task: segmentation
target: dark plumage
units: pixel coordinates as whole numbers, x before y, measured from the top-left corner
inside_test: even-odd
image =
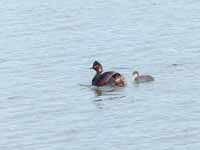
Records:
[[[98,61],[94,61],[93,66],[89,69],[94,69],[96,72],[96,74],[92,80],[92,85],[99,86],[109,85],[113,86],[117,86],[121,87],[125,86],[125,84],[123,76],[119,73],[113,71],[105,72],[103,74],[103,68],[101,64]]]

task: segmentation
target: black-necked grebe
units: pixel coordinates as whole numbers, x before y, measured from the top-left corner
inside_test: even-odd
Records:
[[[119,73],[113,71],[105,72],[103,74],[103,68],[101,64],[98,61],[94,61],[93,66],[89,69],[94,69],[96,72],[96,74],[92,80],[92,85],[99,86],[109,85],[113,86],[117,86],[121,87],[125,86],[125,84],[123,76]]]
[[[139,72],[138,71],[134,71],[133,74],[133,80],[137,83],[142,83],[147,82],[154,81],[154,78],[152,76],[148,75],[139,75]]]

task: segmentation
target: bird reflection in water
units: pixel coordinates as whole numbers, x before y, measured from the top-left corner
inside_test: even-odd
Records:
[[[99,96],[112,95],[119,95],[120,93],[118,92],[120,92],[122,88],[116,87],[111,87],[107,86],[103,87],[99,87],[93,86],[91,89],[95,92],[95,96]]]
[[[95,89],[95,92],[96,96],[101,96],[102,94],[102,90],[98,89]]]
[[[95,105],[99,108],[101,109],[103,108],[105,103],[101,103],[104,101],[118,100],[123,98],[126,97],[121,94],[120,93],[120,92],[122,88],[112,88],[108,87],[104,88],[106,87],[102,88],[96,87],[92,89],[95,93],[96,98],[94,100]]]
[[[91,89],[91,91],[93,91],[95,95],[94,101],[96,106],[99,108],[103,108],[103,103],[101,103],[102,101],[113,100],[118,100],[123,98],[127,96],[122,95],[122,93],[120,92],[122,92],[124,88],[116,87],[105,86],[101,87],[94,86],[88,85],[86,85],[78,84],[82,87]]]
[[[107,87],[108,88],[102,88],[96,87],[92,89],[95,93],[96,96],[110,95],[119,95],[115,92],[120,89],[115,88],[111,88]]]

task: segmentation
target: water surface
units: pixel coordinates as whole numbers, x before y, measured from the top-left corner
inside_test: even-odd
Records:
[[[149,149],[156,150],[196,150],[200,148],[200,104],[199,100],[200,84],[200,65],[199,61],[200,55],[200,9],[198,0],[174,0],[159,1],[151,0],[147,1],[115,0],[108,1],[102,0],[76,1],[42,1],[38,0],[30,1],[23,0],[19,1],[15,0],[10,1],[2,0],[0,4],[0,101],[0,149],[7,150],[25,150],[30,149],[53,150],[57,149],[100,150],[104,149],[115,150],[134,150],[145,150]],[[120,89],[98,89],[90,86],[94,72],[88,69],[96,59],[103,64],[105,70],[113,70],[118,71],[126,77],[127,87]],[[138,85],[131,84],[131,74],[134,70],[138,70],[143,74],[152,74],[155,78],[155,82]]]

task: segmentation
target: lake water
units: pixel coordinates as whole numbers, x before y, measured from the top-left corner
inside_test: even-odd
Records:
[[[200,150],[200,33],[200,0],[167,0],[163,1],[151,0],[109,0],[91,0],[85,1],[77,0],[71,1],[63,0],[59,1],[53,0],[46,1],[38,0],[31,1],[21,0],[1,0],[0,5],[0,136],[0,150],[111,150]],[[88,69],[96,59],[103,64],[105,70],[116,70],[125,76],[127,84],[125,88],[113,90],[105,88],[99,89],[90,86],[94,71]],[[143,74],[149,74],[155,76],[155,82],[138,85],[133,84],[131,80],[131,74],[134,70],[138,70]]]

